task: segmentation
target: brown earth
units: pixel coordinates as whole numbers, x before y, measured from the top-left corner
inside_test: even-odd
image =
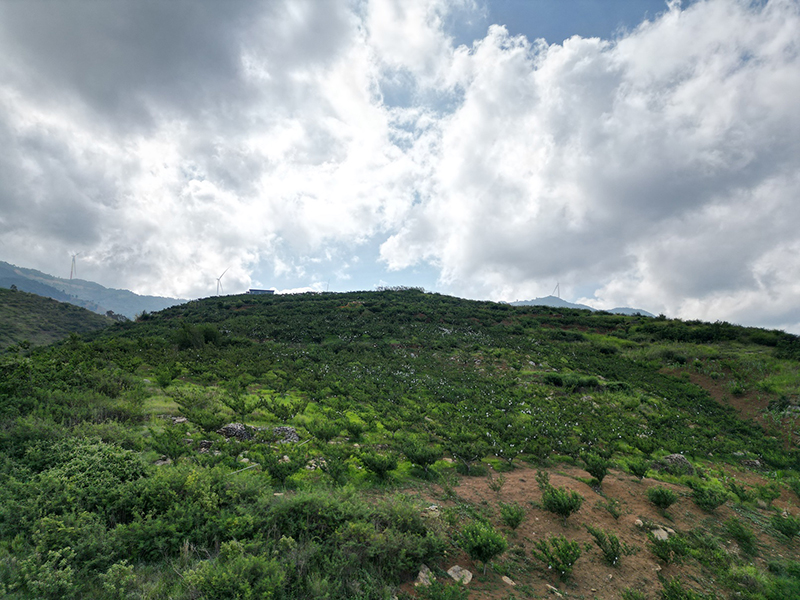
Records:
[[[713,576],[695,560],[688,557],[682,564],[666,564],[649,551],[648,533],[650,523],[670,528],[678,533],[701,531],[718,536],[720,547],[726,552],[739,555],[738,546],[724,530],[724,521],[746,511],[730,501],[712,514],[703,511],[692,502],[689,488],[646,478],[642,481],[622,471],[612,470],[605,478],[599,491],[586,484],[590,479],[588,473],[572,465],[548,469],[551,485],[578,491],[585,499],[580,511],[572,515],[563,526],[561,518],[540,508],[541,493],[536,482],[536,469],[521,465],[512,471],[501,475],[506,479],[498,493],[488,485],[500,477],[461,477],[449,496],[438,485],[417,493],[424,502],[437,505],[443,514],[450,508],[453,513],[470,506],[487,517],[506,535],[510,549],[494,562],[495,568],[482,575],[482,565],[473,563],[463,552],[437,565],[430,565],[440,582],[450,581],[445,571],[457,563],[476,575],[468,586],[470,599],[556,598],[556,590],[566,598],[617,599],[626,588],[642,591],[648,599],[657,599],[662,586],[658,576],[666,578],[680,577],[684,585],[704,592],[721,591]],[[552,535],[563,535],[582,544],[583,552],[568,582],[561,582],[555,573],[548,573],[543,565],[532,558],[531,549],[536,542]],[[751,524],[758,537],[760,551],[751,563],[764,568],[768,557],[798,558],[796,549],[759,530],[758,523],[767,523],[775,509],[751,507],[741,521]],[[608,566],[584,524],[613,532],[622,541],[638,549],[633,555],[623,557],[616,567]],[[680,499],[663,514],[647,499],[646,490],[653,485],[668,487],[680,495]],[[526,508],[526,518],[515,532],[501,524],[499,502],[520,504]],[[725,471],[714,474],[734,478],[738,483],[750,487],[770,481],[765,476],[733,466],[725,466]],[[796,499],[791,492],[783,489],[781,497],[772,503],[775,508],[797,514]],[[622,514],[617,519],[602,505],[612,498],[620,503]],[[415,598],[416,592],[411,583],[402,588],[409,595]],[[500,573],[505,573],[517,584],[513,587],[503,581]],[[637,526],[636,520],[644,521],[645,527]]]

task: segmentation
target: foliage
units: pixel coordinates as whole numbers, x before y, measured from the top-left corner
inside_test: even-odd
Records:
[[[443,452],[441,447],[437,445],[431,445],[425,440],[415,436],[408,436],[403,441],[401,445],[401,451],[411,463],[423,469],[426,475],[433,464],[442,457]]]
[[[468,600],[469,596],[469,592],[465,586],[457,583],[442,583],[434,580],[431,585],[418,588],[418,597],[424,600]]]
[[[565,536],[551,536],[544,540],[537,540],[532,551],[533,558],[545,564],[548,570],[552,570],[557,573],[560,579],[565,580],[570,578],[575,563],[581,556],[581,549],[580,544],[576,541],[567,540]]]
[[[728,500],[728,494],[725,490],[715,486],[703,486],[701,485],[694,488],[692,496],[695,503],[705,511],[712,512],[717,508],[723,505]]]
[[[596,544],[600,549],[603,555],[605,562],[610,566],[617,566],[620,560],[623,555],[630,555],[636,552],[635,548],[630,546],[624,542],[620,542],[619,538],[613,533],[586,524],[587,531],[592,535]]]
[[[670,536],[666,539],[658,539],[651,533],[647,535],[650,543],[650,549],[653,554],[665,562],[666,564],[679,563],[689,554],[689,546],[685,538],[679,534]]]
[[[516,530],[525,518],[525,508],[516,503],[509,504],[501,502],[500,505],[500,511],[502,522],[513,530]]]
[[[773,515],[771,521],[771,525],[781,534],[790,540],[799,534],[800,534],[800,518],[788,514],[786,515]]]
[[[583,458],[587,472],[592,476],[597,483],[597,486],[601,484],[608,471],[610,463],[607,459],[593,452],[589,452],[583,455]]]
[[[482,522],[472,522],[463,529],[460,536],[460,545],[465,552],[474,560],[478,560],[484,563],[484,567],[483,572],[486,573],[486,569],[489,561],[504,552],[508,546],[506,539],[489,524]]]
[[[364,451],[359,454],[359,459],[366,469],[373,473],[382,481],[387,479],[390,471],[396,470],[398,463],[398,459],[396,454],[389,452],[385,453]]]
[[[562,487],[556,488],[549,483],[549,475],[545,472],[541,471],[537,473],[537,482],[542,493],[542,505],[544,509],[561,516],[565,525],[568,517],[579,510],[582,505],[584,498],[580,493],[574,491],[570,491]]]
[[[751,556],[757,554],[757,541],[754,532],[738,518],[734,517],[725,521],[724,526],[726,531],[732,538],[736,540],[742,551]]]
[[[628,461],[628,469],[633,475],[637,477],[641,480],[645,477],[650,468],[650,461],[643,459],[639,458],[637,459],[633,459]]]
[[[678,501],[678,495],[668,488],[661,486],[656,486],[648,488],[647,493],[648,499],[656,506],[663,511],[664,511]]]
[[[713,600],[714,595],[708,595],[685,588],[679,578],[672,578],[662,582],[662,589],[660,593],[661,600]]]

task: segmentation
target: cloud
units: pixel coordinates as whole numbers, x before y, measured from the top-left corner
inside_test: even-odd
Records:
[[[467,296],[514,299],[547,293],[558,280],[563,288],[596,289],[595,305],[637,304],[678,315],[694,315],[705,302],[719,310],[718,318],[742,313],[736,309],[762,287],[759,269],[794,239],[800,215],[795,207],[800,116],[793,106],[800,90],[798,5],[793,2],[750,3],[712,0],[682,10],[675,4],[663,15],[614,42],[574,37],[557,46],[510,36],[498,26],[470,50],[463,103],[443,121],[433,184],[419,211],[382,246],[382,256],[391,268],[403,268],[424,260],[440,265],[443,283]],[[771,321],[798,324],[776,305]],[[788,254],[782,258],[792,266],[798,259]]]
[[[656,18],[610,40],[573,37],[557,45],[513,35],[496,25],[469,46],[457,45],[459,23],[485,14],[481,4],[468,0],[279,1],[242,3],[180,2],[4,3],[0,12],[0,239],[5,260],[53,272],[53,264],[80,250],[81,274],[109,285],[182,298],[210,295],[225,268],[225,291],[242,291],[252,285],[290,289],[355,287],[435,268],[440,290],[465,296],[508,300],[544,295],[559,281],[564,292],[601,307],[631,305],[671,315],[753,321],[800,331],[794,283],[800,264],[796,250],[800,117],[794,106],[800,94],[800,10],[796,1],[704,0],[683,8],[673,2]]]

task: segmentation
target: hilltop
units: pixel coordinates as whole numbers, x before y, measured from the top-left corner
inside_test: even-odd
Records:
[[[115,322],[111,318],[99,315],[68,303],[26,292],[0,288],[0,351],[10,346],[21,343],[26,346],[40,346],[50,344],[60,340],[72,333],[85,333],[107,327]]]
[[[99,314],[105,314],[109,311],[133,320],[141,312],[153,312],[185,302],[185,300],[155,296],[139,295],[127,290],[108,288],[96,283],[80,279],[66,279],[57,277],[32,269],[23,268],[0,261],[0,288],[10,288],[13,284],[20,290],[80,306]]]
[[[569,302],[555,296],[550,295],[542,298],[538,298],[530,300],[516,301],[509,304],[515,306],[545,306],[559,308],[568,308],[573,309],[588,310],[593,312],[599,310],[590,306],[582,304]],[[633,316],[637,315],[651,317],[656,316],[646,310],[626,307],[617,307],[606,311],[613,314],[620,314]]]
[[[0,584],[6,597],[341,598],[541,598],[557,592],[566,598],[666,599],[728,597],[783,599],[800,596],[800,563],[795,559],[800,523],[800,455],[797,449],[800,388],[800,339],[783,332],[712,323],[462,300],[411,288],[372,292],[270,296],[231,296],[193,301],[43,348],[0,356]],[[465,588],[455,586],[445,571],[458,563],[476,576]],[[430,587],[412,585],[425,564],[438,582]]]

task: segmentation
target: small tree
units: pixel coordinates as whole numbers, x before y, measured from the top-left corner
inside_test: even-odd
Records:
[[[588,452],[583,457],[586,470],[592,476],[599,486],[606,475],[607,474],[610,463],[607,459],[593,452]]]
[[[583,496],[579,493],[574,491],[570,491],[562,487],[557,488],[551,485],[549,481],[549,475],[545,472],[537,472],[537,482],[542,492],[542,505],[544,509],[554,513],[562,517],[565,526],[568,517],[579,510],[584,500]]]
[[[628,462],[628,471],[635,476],[640,480],[644,478],[649,470],[650,466],[650,461],[641,458],[639,459],[634,459]]]
[[[489,524],[480,522],[473,522],[466,526],[461,534],[461,546],[471,559],[480,561],[484,563],[483,573],[485,574],[487,569],[488,561],[501,554],[507,549],[508,545],[506,539]]]
[[[602,553],[605,561],[610,566],[617,566],[623,554],[630,555],[634,553],[636,549],[619,540],[615,534],[586,524],[587,531],[591,534]]]
[[[678,495],[670,489],[658,486],[660,487],[652,487],[648,488],[647,493],[648,499],[661,510],[662,514],[672,505],[678,500]]]
[[[397,455],[393,453],[375,453],[363,452],[359,455],[359,459],[367,470],[373,473],[382,481],[387,479],[389,472],[396,469],[398,465]]]
[[[574,564],[581,556],[581,549],[580,544],[576,541],[567,540],[564,536],[552,536],[544,540],[539,540],[535,543],[532,552],[533,558],[542,562],[546,565],[548,570],[552,570],[556,572],[561,580],[567,580],[571,575]]]

